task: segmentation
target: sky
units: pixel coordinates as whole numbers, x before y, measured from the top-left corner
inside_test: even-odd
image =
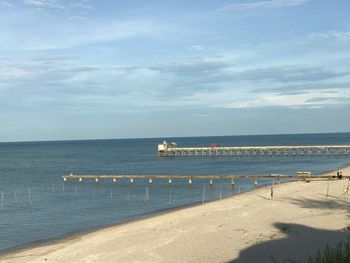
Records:
[[[56,140],[196,136],[257,134],[350,132],[350,0],[203,0],[197,1],[171,0],[126,1],[110,0],[0,0],[0,141]]]

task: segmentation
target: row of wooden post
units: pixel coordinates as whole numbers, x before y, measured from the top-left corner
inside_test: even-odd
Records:
[[[258,184],[257,180],[255,180],[253,184],[254,184],[254,191],[257,188]],[[153,184],[153,182],[152,178],[149,178],[148,180],[148,184]],[[188,181],[189,185],[192,185],[192,178],[188,178]],[[235,185],[235,181],[233,177],[231,180],[232,187],[233,186]],[[171,185],[172,183],[172,178],[169,178],[168,180],[168,184]],[[209,181],[209,185],[213,185],[213,179],[210,179]],[[112,179],[113,183],[116,183],[118,179],[114,178]],[[134,179],[132,178],[131,177],[129,182],[132,183],[130,184],[134,183]],[[99,178],[95,178],[95,182],[97,183],[99,182]],[[83,178],[79,178],[78,181],[81,182],[83,181]],[[63,179],[65,183],[67,180],[68,179],[64,177]]]

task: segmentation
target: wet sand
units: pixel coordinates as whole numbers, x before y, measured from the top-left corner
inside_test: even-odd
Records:
[[[342,180],[302,182],[293,182],[274,185],[274,198],[271,199],[271,188],[267,187],[221,200],[159,214],[143,219],[102,229],[44,245],[20,250],[5,254],[0,257],[0,262],[267,262],[293,260],[303,263],[309,254],[314,254],[328,244],[332,245],[343,239],[350,236],[350,231],[344,230],[350,223],[350,196],[347,192],[349,180]],[[342,169],[343,175],[350,176],[350,166]]]

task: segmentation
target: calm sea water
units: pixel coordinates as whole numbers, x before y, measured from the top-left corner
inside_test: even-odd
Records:
[[[265,174],[277,173],[284,174],[294,174],[298,171],[303,170],[319,173],[336,169],[350,163],[350,156],[322,157],[313,156],[297,157],[278,157],[204,158],[157,158],[155,147],[165,139],[104,140],[8,143],[0,143],[0,252],[36,242],[48,240],[139,217],[143,215],[167,209],[200,202],[211,200],[238,193],[238,189],[242,191],[252,190],[253,181],[237,179],[233,190],[229,180],[216,180],[211,188],[206,180],[194,181],[191,187],[186,181],[175,180],[170,187],[166,181],[154,181],[153,185],[147,188],[147,181],[140,180],[131,185],[126,181],[119,181],[116,185],[109,181],[101,181],[97,184],[92,181],[63,183],[60,176],[71,173],[78,174],[138,174],[155,175],[159,174],[186,175]],[[257,145],[283,145],[350,144],[350,133],[336,134],[245,136],[206,137],[186,138],[167,138],[166,140],[177,142],[179,146],[210,146],[212,142],[222,146]],[[270,181],[259,181],[259,185],[270,184]]]

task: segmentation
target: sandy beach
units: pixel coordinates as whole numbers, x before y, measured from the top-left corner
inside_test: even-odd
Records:
[[[0,256],[0,262],[275,262],[289,262],[293,260],[297,262],[305,262],[308,255],[316,253],[328,244],[333,245],[340,240],[350,236],[350,231],[346,230],[350,223],[350,196],[346,191],[349,183],[347,179],[343,180],[300,182],[293,182],[274,185],[274,199],[270,197],[271,191],[269,186],[250,192],[205,204],[173,211],[124,224],[114,226],[44,245],[17,251]],[[350,176],[350,166],[342,169],[343,175]]]

